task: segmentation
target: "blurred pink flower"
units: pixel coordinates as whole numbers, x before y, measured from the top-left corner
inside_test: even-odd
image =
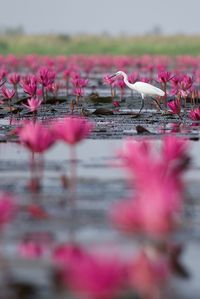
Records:
[[[175,114],[180,115],[181,111],[181,107],[180,100],[178,99],[174,100],[173,100],[169,102],[168,103],[168,107],[170,108],[174,115]]]
[[[79,78],[74,77],[74,79],[73,77],[71,81],[73,85],[75,88],[83,88],[87,86],[88,85],[88,81],[89,80],[85,79],[79,77]]]
[[[30,241],[25,241],[21,242],[18,248],[20,256],[24,258],[30,259],[34,259],[39,258],[45,254],[46,248],[45,249],[44,245],[38,243],[32,240],[28,240]]]
[[[139,74],[136,72],[132,72],[128,77],[129,82],[133,84],[137,81],[139,80]]]
[[[150,78],[144,77],[140,77],[140,81],[145,83],[149,83],[151,81]]]
[[[166,136],[163,138],[162,149],[162,153],[163,157],[167,162],[168,164],[168,161],[171,162],[174,160],[181,161],[185,161],[183,160],[188,159],[188,142],[180,138],[178,138],[174,136]]]
[[[169,190],[165,190],[165,188],[156,187],[158,188],[153,187],[152,192],[154,195],[152,196],[150,191],[144,191],[139,197],[128,200],[124,200],[113,206],[111,214],[111,220],[118,228],[126,233],[138,233],[143,235],[147,235],[151,237],[162,237],[170,233],[176,228],[177,224],[177,215],[178,201],[180,201],[180,197],[175,199],[177,192],[169,199],[169,193],[174,191],[169,184]],[[145,188],[147,190],[150,188]]]
[[[189,112],[189,118],[193,120],[194,121],[199,121],[200,119],[200,107],[198,107],[194,109]]]
[[[111,209],[110,214],[112,223],[117,226],[120,230],[122,230],[127,233],[140,233],[142,230],[142,221],[141,214],[140,214],[138,202],[135,200],[122,200],[114,205]]]
[[[158,77],[157,81],[158,79],[158,82],[162,83],[166,83],[170,81],[171,79],[172,81],[173,75],[172,76],[171,72],[166,71],[163,71],[159,72],[157,76]]]
[[[6,77],[8,73],[8,70],[6,68],[2,67],[1,69],[0,67],[0,81],[4,80]]]
[[[109,85],[113,85],[115,81],[115,78],[110,78],[110,75],[106,74],[105,76],[104,74],[103,80],[105,84]]]
[[[42,124],[38,122],[34,123],[30,121],[25,123],[19,131],[18,133],[20,141],[23,145],[33,152],[38,153],[43,153],[53,145],[55,141],[55,139],[52,133],[49,129],[45,128]]]
[[[60,84],[55,82],[51,84],[50,84],[46,87],[47,91],[51,92],[55,97],[57,96],[60,86]]]
[[[130,284],[132,285],[133,289],[137,291],[141,298],[158,298],[158,293],[164,285],[169,276],[170,271],[169,270],[169,266],[167,262],[164,258],[158,257],[151,258],[142,250],[135,259],[130,269]]]
[[[10,90],[4,86],[3,86],[1,90],[2,94],[4,97],[5,98],[11,100],[14,96],[15,94],[15,90]]]
[[[35,97],[37,90],[37,80],[36,76],[32,75],[28,76],[27,76],[22,80],[21,81],[21,85],[25,93],[26,93],[31,97]]]
[[[182,96],[186,96],[188,95],[193,84],[193,80],[190,76],[186,75],[183,75],[182,79],[181,77],[180,87],[180,91]]]
[[[20,74],[16,73],[12,73],[14,74],[10,74],[8,78],[8,81],[15,86],[19,83],[20,79]]]
[[[77,87],[73,90],[73,94],[79,97],[82,97],[84,94],[83,90],[81,89],[83,88]]]
[[[46,86],[53,84],[55,80],[56,74],[54,71],[46,67],[41,67],[38,72],[38,75],[37,75],[39,83],[41,83],[44,87],[48,87]]]
[[[30,112],[33,112],[37,111],[40,106],[42,102],[43,101],[37,98],[31,98],[27,100],[27,104],[23,104],[23,106],[30,110]]]
[[[55,134],[56,138],[61,140],[72,145],[73,145],[88,137],[92,129],[93,125],[85,119],[80,117],[67,117],[65,118],[57,121],[52,125],[52,129]]]
[[[56,247],[53,252],[53,260],[58,266],[63,267],[68,267],[72,266],[76,263],[80,264],[79,263],[79,261],[89,256],[87,252],[77,245],[65,243]]]
[[[79,263],[75,262],[73,266],[71,266],[71,270],[67,276],[68,285],[71,291],[80,296],[86,296],[87,298],[98,299],[113,299],[120,294],[121,289],[122,290],[126,280],[126,274],[124,265],[117,259],[109,257],[97,255],[90,255],[92,256],[87,256],[79,260]]]
[[[183,192],[184,186],[181,175],[188,164],[189,158],[187,152],[187,144],[179,138],[169,136],[165,138],[162,144],[162,148],[159,152],[155,150],[150,142],[146,141],[138,142],[131,140],[126,141],[122,150],[119,154],[123,167],[127,168],[130,174],[130,183],[135,185],[135,195],[131,200],[125,201],[125,200],[118,204],[114,205],[111,213],[112,221],[122,229],[128,232],[138,232],[154,236],[161,236],[169,233],[177,227],[178,223],[178,216],[183,200]]]

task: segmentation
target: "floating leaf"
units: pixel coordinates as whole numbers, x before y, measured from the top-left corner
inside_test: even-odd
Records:
[[[109,109],[103,108],[100,108],[96,109],[93,113],[93,114],[98,115],[114,115],[113,111]]]
[[[99,96],[99,95],[95,93],[93,94],[92,94],[88,97],[90,101],[92,101],[94,103],[112,103],[112,99],[113,100],[111,96],[107,96],[103,97],[104,96]]]
[[[145,135],[153,134],[151,132],[142,126],[141,125],[137,125],[136,128],[137,134],[142,135],[144,134]]]

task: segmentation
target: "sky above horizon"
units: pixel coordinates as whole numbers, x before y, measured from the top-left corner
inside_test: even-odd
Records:
[[[57,33],[76,34],[83,33],[96,34],[107,33],[112,35],[123,34],[133,35],[138,34],[150,33],[159,26],[164,34],[175,34],[179,33],[188,34],[200,34],[200,20],[199,16],[200,8],[200,0],[142,0],[138,1],[134,0],[41,0],[0,0],[1,9],[0,12],[0,28],[23,26],[26,33],[40,34],[45,33]]]

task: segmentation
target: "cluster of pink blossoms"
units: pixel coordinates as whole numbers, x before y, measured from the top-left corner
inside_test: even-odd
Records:
[[[177,227],[178,223],[177,219],[181,209],[183,201],[183,190],[184,186],[182,180],[182,175],[188,162],[187,143],[184,141],[175,137],[168,136],[163,139],[161,151],[159,152],[155,151],[150,141],[138,142],[134,140],[129,140],[125,142],[124,147],[120,153],[120,158],[124,167],[129,171],[132,184],[134,184],[134,194],[132,198],[121,202],[116,205],[112,212],[112,220],[122,229],[129,232],[140,233],[155,237],[163,236],[172,232]]]

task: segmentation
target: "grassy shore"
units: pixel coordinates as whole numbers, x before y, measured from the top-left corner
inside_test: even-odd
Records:
[[[173,36],[141,36],[129,37],[125,36],[115,37],[103,36],[81,35],[71,37],[67,35],[33,35],[31,36],[24,35],[20,36],[0,36],[0,54],[7,54],[11,53],[19,55],[34,53],[39,54],[59,55],[82,54],[100,54],[123,55],[141,55],[145,54],[180,55],[200,55],[200,36],[185,36],[181,35]]]

